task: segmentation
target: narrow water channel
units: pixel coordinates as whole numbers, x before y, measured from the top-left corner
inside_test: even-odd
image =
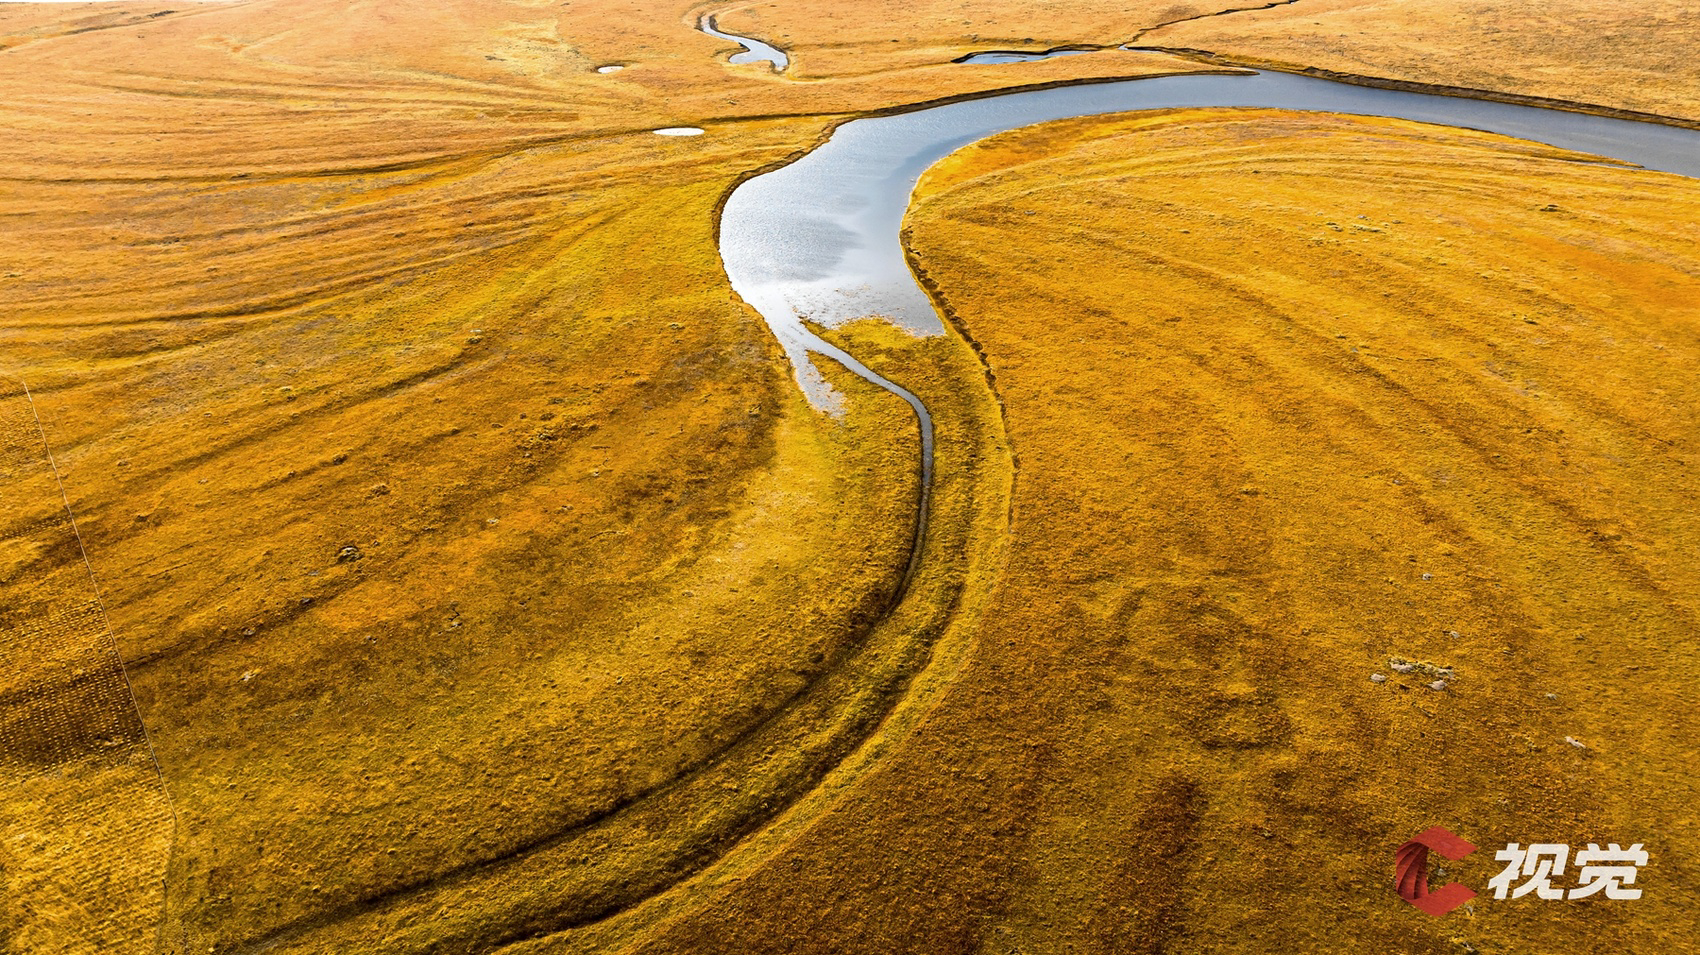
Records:
[[[967,64],[1005,64],[1027,62],[1072,55],[1078,55],[1103,51],[1092,49],[1058,49],[1046,51],[1007,51],[1003,50],[978,52],[957,58],[953,62]]]
[[[729,63],[741,65],[762,62],[771,63],[775,72],[782,72],[789,66],[788,56],[778,48],[759,40],[727,33],[719,30],[712,15],[704,15],[699,22],[698,28],[701,32],[717,38],[741,44],[746,49],[729,57]]]

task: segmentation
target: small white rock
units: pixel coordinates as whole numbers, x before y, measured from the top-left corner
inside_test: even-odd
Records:
[[[1386,675],[1379,673],[1374,673],[1369,678],[1371,682],[1378,684],[1385,683],[1387,679]]]
[[[1405,674],[1412,672],[1416,668],[1414,664],[1408,663],[1391,663],[1390,666],[1396,673]]]
[[[1430,689],[1437,692],[1446,690],[1448,685],[1446,681],[1442,680],[1437,680],[1427,685]]]
[[[1578,749],[1587,749],[1586,745],[1574,738],[1567,735],[1564,739],[1569,744]]]

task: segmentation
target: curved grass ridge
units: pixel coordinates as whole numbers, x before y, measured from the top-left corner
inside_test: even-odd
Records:
[[[817,787],[824,776],[872,737],[934,655],[935,644],[948,632],[964,632],[958,621],[964,587],[990,541],[976,513],[985,491],[959,477],[926,525],[925,544],[897,602],[863,640],[777,714],[718,755],[711,764],[606,817],[524,849],[521,853],[467,867],[426,884],[288,927],[241,945],[239,952],[316,952],[351,939],[383,939],[384,951],[425,953],[479,950],[594,924],[648,899],[696,873]],[[958,436],[953,443],[953,460],[989,438]],[[886,432],[894,425],[889,410],[877,413]],[[878,402],[880,392],[863,393],[856,403]],[[854,419],[871,413],[858,408]]]

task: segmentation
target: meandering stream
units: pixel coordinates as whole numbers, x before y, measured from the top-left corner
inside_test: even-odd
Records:
[[[916,182],[930,164],[968,143],[1005,130],[1061,118],[1170,107],[1266,107],[1392,117],[1491,131],[1700,178],[1700,131],[1532,107],[1366,88],[1276,72],[1240,76],[1180,76],[1017,92],[845,123],[825,143],[793,163],[743,182],[727,199],[720,225],[720,252],[732,285],[764,318],[789,355],[797,379],[815,405],[832,409],[838,399],[812,360],[821,354],[909,403],[921,424],[923,493],[910,572],[920,557],[933,464],[932,421],[922,401],[822,338],[806,321],[829,327],[868,316],[892,320],[920,336],[943,333],[943,325],[907,268],[898,231]],[[822,677],[770,718],[795,749],[774,749],[754,731],[706,764],[580,827],[550,835],[520,853],[468,864],[444,877],[287,924],[240,951],[325,951],[324,941],[356,919],[368,935],[406,945],[415,927],[431,936],[417,951],[484,950],[511,942],[533,947],[548,933],[605,922],[711,864],[727,847],[797,800],[851,745],[879,727],[932,649],[902,645],[925,640],[907,629],[876,648],[861,647],[849,658],[861,668],[836,685]],[[499,899],[515,913],[511,922],[494,929],[465,920],[450,925],[444,912],[475,912],[484,899]],[[533,896],[515,889],[524,877],[539,885]]]
[[[713,15],[705,15],[699,21],[698,28],[701,32],[717,38],[738,43],[744,46],[744,51],[732,55],[729,59],[730,63],[740,65],[761,62],[769,62],[777,73],[783,71],[789,66],[788,56],[778,48],[759,40],[723,32],[718,29]]]
[[[733,288],[762,315],[791,358],[799,384],[818,407],[834,409],[838,401],[811,362],[810,353],[829,356],[866,377],[860,365],[811,331],[805,320],[830,328],[870,315],[884,318],[920,335],[941,334],[942,323],[906,265],[899,232],[916,181],[933,162],[972,142],[1014,128],[1058,119],[1145,109],[1185,107],[1261,107],[1390,117],[1493,132],[1700,178],[1700,131],[1547,108],[1372,88],[1285,73],[1261,72],[1250,75],[1184,75],[1018,92],[847,122],[827,142],[791,164],[743,182],[729,197],[721,217],[720,254]]]
[[[735,189],[722,210],[719,236],[722,263],[735,291],[760,313],[790,358],[797,382],[815,407],[837,412],[842,404],[811,358],[820,354],[906,401],[916,413],[922,440],[920,520],[909,568],[912,573],[919,558],[933,470],[934,425],[922,400],[818,335],[807,323],[829,328],[867,317],[884,318],[918,335],[943,334],[943,324],[906,264],[899,231],[917,180],[934,162],[974,141],[1014,128],[1067,118],[1160,108],[1269,108],[1388,117],[1502,134],[1657,170],[1700,178],[1700,130],[1534,106],[1369,87],[1279,72],[1249,72],[1243,75],[1180,75],[1012,92],[847,122],[817,148],[786,166],[749,179]],[[1077,52],[1055,51],[1043,55],[996,53],[964,58],[962,62],[1005,62]],[[759,41],[720,32],[704,16],[703,32],[785,56]]]

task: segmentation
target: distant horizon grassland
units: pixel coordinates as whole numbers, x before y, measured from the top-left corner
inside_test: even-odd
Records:
[[[807,407],[765,325],[728,288],[715,245],[718,205],[741,178],[805,153],[841,122],[872,111],[1009,87],[1205,70],[1195,59],[1120,53],[1005,66],[951,64],[976,49],[1118,42],[1210,8],[1186,4],[764,3],[251,0],[226,3],[0,4],[0,426],[0,635],[22,660],[4,687],[0,948],[36,952],[811,951],[1204,950],[1234,933],[1260,940],[1319,894],[1347,893],[1355,925],[1385,925],[1384,828],[1435,821],[1337,786],[1336,755],[1384,791],[1404,782],[1366,757],[1366,745],[1443,726],[1465,742],[1413,789],[1462,813],[1502,796],[1488,831],[1658,838],[1663,885],[1695,885],[1668,847],[1697,841],[1655,807],[1687,795],[1680,705],[1663,724],[1629,716],[1693,673],[1681,655],[1691,484],[1658,457],[1692,433],[1691,340],[1666,330],[1692,303],[1693,190],[1468,134],[1289,116],[1048,128],[964,153],[932,176],[909,243],[957,330],[927,341],[863,322],[832,337],[925,399],[942,428],[926,561],[898,603],[915,520],[916,434],[903,404],[829,365],[850,406],[840,421]],[[1331,3],[1325,22],[1353,23],[1349,40],[1312,43],[1279,12],[1201,18],[1142,39],[1221,53],[1694,115],[1693,41],[1674,18],[1657,49],[1619,43],[1609,69],[1503,3],[1489,74],[1470,34],[1427,33],[1415,54],[1384,36],[1411,27],[1378,5]],[[1245,872],[1270,872],[1318,818],[1345,820],[1295,877],[1282,866],[1272,920],[1207,887],[1256,833]],[[1360,672],[1394,652],[1458,663],[1457,692],[1395,708]],[[1275,203],[1253,165],[1332,203],[1357,184],[1385,205],[1327,226]],[[1280,299],[1243,299],[1224,325],[1144,327],[1152,302],[1216,308],[1249,270]],[[1441,603],[1419,611],[1363,582],[1403,576],[1403,539],[1424,539]],[[691,28],[703,13],[788,49],[791,72],[726,65],[734,46]],[[1362,304],[1393,290],[1447,316],[1432,342]],[[1429,379],[1348,370],[1389,346],[1432,349]],[[1179,379],[1182,357],[1198,369],[1197,391],[1138,395],[1130,361]],[[1598,923],[1639,946],[1676,893]],[[1133,428],[1180,406],[1214,409],[1157,447]],[[1324,340],[1299,348],[1256,330],[1307,309]],[[1161,198],[1138,192],[1135,173],[1165,184],[1204,156],[1227,164]],[[1310,466],[1281,449],[1301,424],[1329,438],[1329,464]],[[1438,482],[1437,447],[1459,457],[1443,508],[1399,497]],[[1449,228],[1397,210],[1452,186]],[[1666,649],[1601,638],[1613,606]],[[1608,5],[1570,0],[1547,15],[1600,25]],[[1473,620],[1456,647],[1410,620]],[[1484,939],[1560,938],[1563,929],[1505,924]],[[1357,161],[1365,135],[1389,138],[1398,160]],[[1160,234],[1113,211],[1162,203]],[[1539,794],[1520,816],[1499,763]],[[1242,367],[1296,386],[1283,396],[1228,373]],[[1449,951],[1437,935],[1394,928],[1414,951]],[[1557,686],[1549,715],[1511,692]],[[1479,536],[1448,545],[1418,514]],[[1453,271],[1400,259],[1418,240]],[[1266,783],[1300,802],[1268,806],[1251,790]],[[1603,693],[1592,710],[1569,697],[1565,682]],[[1550,741],[1555,731],[1598,747],[1581,756]],[[1323,934],[1268,945],[1322,951]],[[1048,206],[1005,223],[1040,188]],[[1394,522],[1370,535],[1354,508]],[[1079,333],[1042,321],[1066,306]]]
[[[850,7],[807,0],[761,0],[729,9],[716,20],[723,29],[759,37],[787,49],[798,76],[868,73],[924,63],[931,58],[987,49],[1041,50],[1068,45],[1113,46],[1124,44],[1202,50],[1249,64],[1295,69],[1312,67],[1386,79],[1520,94],[1665,115],[1700,123],[1700,62],[1691,54],[1700,39],[1700,23],[1685,0],[1660,0],[1631,4],[1610,0],[1557,0],[1536,5],[1498,0],[1440,0],[1424,3],[1383,0],[1324,0],[1263,4],[1166,0],[1160,3],[1075,2],[1016,5],[988,0],[931,3],[906,0],[870,0]]]

